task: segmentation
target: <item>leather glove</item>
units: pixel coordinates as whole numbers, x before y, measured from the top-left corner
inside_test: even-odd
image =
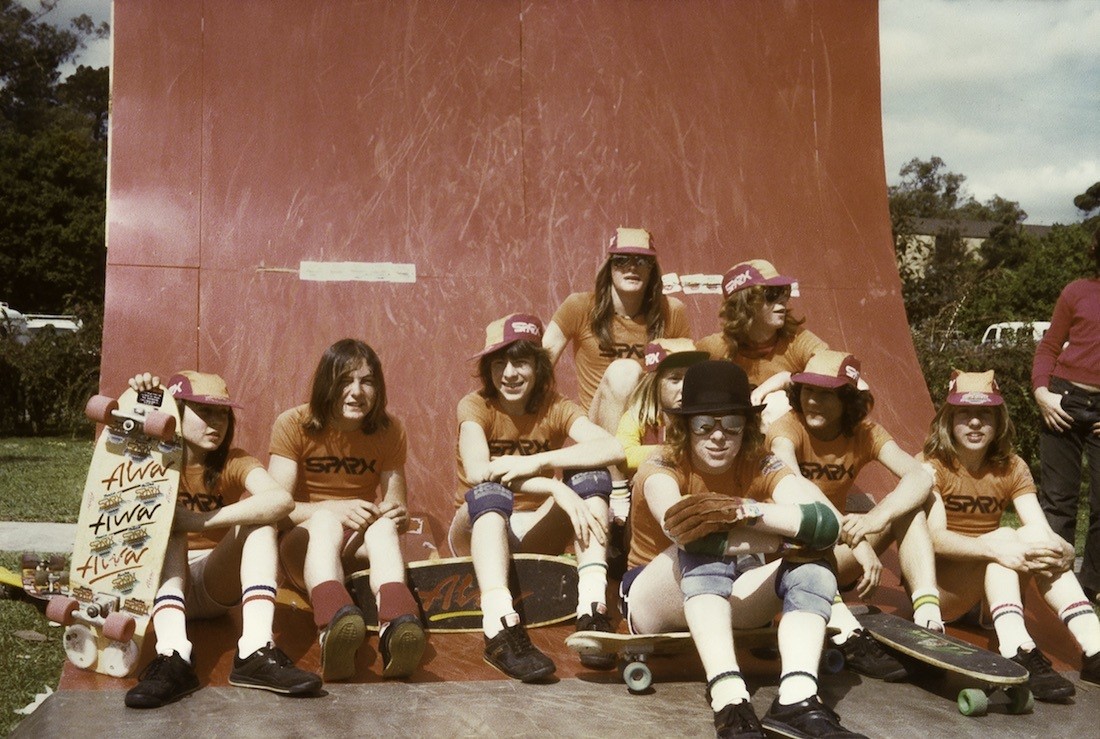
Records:
[[[758,518],[763,514],[756,500],[707,492],[683,497],[667,510],[662,526],[670,538],[681,547],[715,532],[727,532],[741,522]]]

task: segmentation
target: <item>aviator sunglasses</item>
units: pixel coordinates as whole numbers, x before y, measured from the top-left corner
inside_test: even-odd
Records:
[[[700,436],[709,435],[715,428],[720,426],[724,434],[731,435],[738,435],[743,432],[745,425],[745,417],[738,415],[726,415],[718,417],[710,415],[695,415],[689,418],[689,426],[692,434]]]
[[[654,260],[650,257],[639,255],[613,255],[611,261],[613,266],[620,268],[632,268],[640,269],[653,266]]]
[[[770,286],[765,288],[764,293],[765,301],[768,303],[776,303],[783,299],[791,297],[791,286]]]

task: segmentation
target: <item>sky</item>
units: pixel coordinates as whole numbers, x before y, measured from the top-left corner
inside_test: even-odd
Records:
[[[1100,58],[1095,41],[1100,38],[1100,0],[879,0],[885,178],[888,184],[897,184],[901,167],[913,158],[941,157],[949,171],[966,175],[966,192],[983,203],[995,194],[1016,202],[1029,214],[1028,224],[1080,222],[1081,214],[1072,204],[1073,197],[1100,179]],[[48,19],[66,25],[69,18],[86,12],[97,22],[110,20],[110,0],[63,0]],[[110,41],[92,41],[76,61],[95,67],[110,64]],[[26,6],[37,7],[37,0],[21,0]]]

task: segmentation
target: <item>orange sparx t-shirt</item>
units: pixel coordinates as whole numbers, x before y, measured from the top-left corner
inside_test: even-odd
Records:
[[[403,424],[393,417],[389,426],[370,435],[357,431],[349,433],[328,429],[316,434],[308,433],[303,426],[309,416],[307,404],[284,411],[274,422],[269,453],[294,460],[298,465],[297,489],[292,492],[296,501],[307,502],[356,498],[377,502],[377,489],[383,472],[401,469],[406,462],[407,442]]]
[[[771,501],[773,492],[780,481],[793,473],[779,458],[769,453],[738,457],[731,469],[721,475],[708,475],[694,470],[689,459],[677,465],[666,457],[667,451],[655,454],[641,465],[634,479],[634,494],[630,512],[631,540],[627,566],[634,567],[648,563],[673,543],[663,532],[662,523],[655,519],[644,497],[645,480],[654,475],[661,474],[673,477],[683,495],[711,492],[737,497],[749,497],[761,502]]]
[[[240,449],[234,448],[229,452],[225,466],[214,491],[208,491],[203,477],[204,467],[200,464],[188,464],[182,469],[177,505],[195,512],[208,512],[217,510],[237,502],[246,494],[245,480],[254,469],[263,467],[259,460]],[[188,549],[193,550],[213,549],[224,536],[229,527],[214,530],[199,532],[188,532]]]
[[[1008,503],[1022,495],[1036,493],[1036,487],[1028,466],[1018,455],[1013,455],[1006,465],[995,468],[988,465],[984,466],[977,475],[973,475],[960,464],[954,471],[938,460],[934,459],[927,460],[933,468],[935,481],[933,491],[942,499],[946,511],[947,529],[967,536],[979,536],[997,529]]]
[[[776,438],[786,438],[793,443],[801,474],[820,488],[833,505],[840,511],[845,511],[847,494],[863,466],[877,459],[881,450],[893,437],[879,424],[869,420],[860,423],[851,438],[842,434],[833,440],[825,441],[814,438],[807,429],[800,415],[792,411],[773,421],[767,431],[766,445],[770,450],[772,441]]]
[[[807,329],[800,329],[792,339],[781,338],[762,346],[741,346],[732,361],[744,369],[751,383],[757,386],[776,373],[784,371],[794,374],[803,371],[813,354],[828,348],[828,344]],[[727,347],[722,332],[709,335],[696,343],[698,349],[709,353],[712,359],[727,359]]]
[[[643,365],[645,348],[649,341],[645,315],[628,318],[614,315],[611,331],[614,347],[607,351],[601,349],[590,325],[590,319],[595,300],[594,292],[570,294],[551,319],[561,330],[566,338],[572,342],[574,361],[577,373],[579,400],[583,408],[587,410],[606,369],[615,359],[630,358]],[[690,330],[684,304],[677,299],[663,296],[665,322],[663,338],[690,338]]]
[[[458,426],[467,421],[476,423],[484,432],[489,448],[490,459],[510,455],[529,455],[560,449],[569,437],[569,430],[577,419],[586,417],[579,406],[555,392],[548,394],[536,412],[517,417],[504,413],[496,399],[488,400],[476,392],[471,392],[460,400],[456,413]],[[478,483],[468,478],[456,443],[456,465],[459,483],[454,500],[457,509],[465,502],[465,493]],[[514,509],[518,511],[535,510],[546,500],[544,496],[515,492]]]

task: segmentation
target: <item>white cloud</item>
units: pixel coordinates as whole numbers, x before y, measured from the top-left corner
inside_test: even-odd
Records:
[[[1100,36],[1100,3],[1090,0],[992,2],[988,0],[953,2],[942,0],[882,0],[880,6],[881,67],[886,174],[889,182],[896,183],[898,170],[910,159],[940,156],[951,170],[966,175],[969,192],[982,201],[996,194],[1019,202],[1034,223],[1069,222],[1081,219],[1071,200],[1096,180],[1097,132],[1100,128],[1100,57],[1094,53],[1094,40]]]

